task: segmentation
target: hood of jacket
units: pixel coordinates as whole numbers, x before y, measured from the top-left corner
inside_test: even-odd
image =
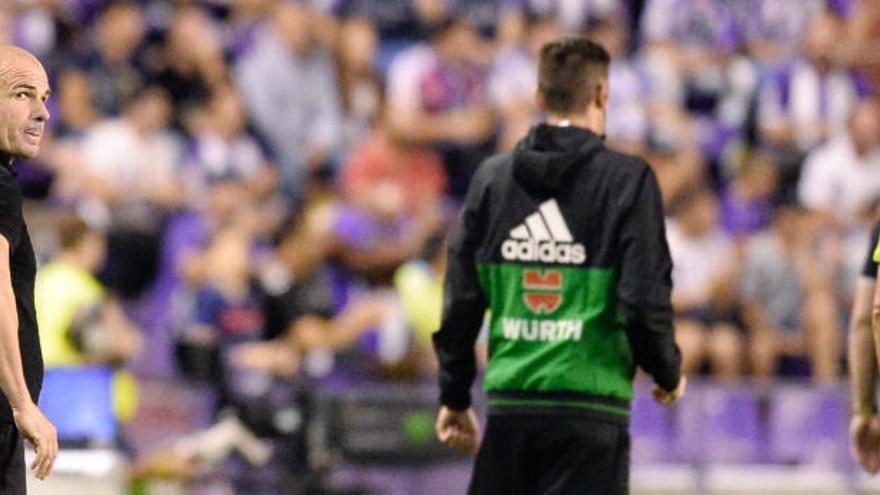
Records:
[[[570,126],[563,127],[543,123],[533,127],[525,138],[519,142],[513,153],[514,178],[527,189],[545,192],[553,192],[561,188],[569,171],[576,167],[586,165],[603,146],[602,137],[585,128]]]

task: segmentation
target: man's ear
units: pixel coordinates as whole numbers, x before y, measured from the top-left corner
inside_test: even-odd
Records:
[[[536,86],[535,91],[535,102],[539,110],[543,113],[547,112],[545,99],[539,87]]]
[[[596,106],[600,109],[606,110],[608,107],[610,96],[608,80],[607,78],[596,85],[594,95],[594,102]]]

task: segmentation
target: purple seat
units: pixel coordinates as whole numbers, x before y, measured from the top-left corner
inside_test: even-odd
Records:
[[[806,384],[800,385],[776,385],[773,390],[769,418],[768,452],[772,461],[788,463],[812,463],[842,465],[848,461],[847,433],[848,409],[845,393],[839,388],[818,389]]]
[[[676,427],[677,448],[683,461],[697,463],[745,463],[756,462],[760,456],[760,440],[761,432],[757,399],[750,387],[705,386],[689,392],[689,400],[682,401],[677,410]]]
[[[676,460],[672,447],[673,443],[672,421],[669,410],[654,401],[647,386],[637,387],[633,402],[630,425],[630,431],[632,439],[632,462],[637,463],[653,463],[672,462]]]

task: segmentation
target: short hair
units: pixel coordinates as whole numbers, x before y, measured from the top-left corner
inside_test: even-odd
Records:
[[[607,78],[610,59],[608,52],[600,45],[584,37],[568,37],[545,44],[541,49],[538,72],[538,86],[548,111],[555,114],[566,115],[585,110],[593,94],[595,86]]]
[[[432,41],[436,41],[444,37],[451,32],[459,28],[471,29],[473,27],[467,21],[461,18],[449,15],[447,15],[436,20],[429,24],[427,28],[428,32],[428,36]]]
[[[700,201],[707,199],[713,201],[719,200],[716,194],[706,183],[700,183],[687,190],[674,200],[668,209],[674,218],[692,211],[700,205]]]
[[[86,236],[94,232],[84,220],[75,214],[64,214],[57,219],[57,225],[58,239],[61,249],[75,249]]]

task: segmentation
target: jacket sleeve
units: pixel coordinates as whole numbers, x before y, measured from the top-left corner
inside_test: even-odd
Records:
[[[626,330],[635,363],[648,373],[660,387],[666,390],[673,390],[678,384],[680,377],[681,355],[674,337],[673,314],[671,302],[672,278],[672,263],[665,235],[665,223],[661,195],[654,172],[646,165],[638,183],[632,203],[624,214],[619,237],[621,257],[618,269],[618,296],[626,321]]]
[[[480,177],[487,167],[483,166],[473,180],[458,221],[449,238],[447,268],[444,287],[444,297],[442,317],[439,330],[433,334],[432,339],[439,363],[440,403],[454,410],[465,410],[471,405],[470,389],[476,374],[475,343],[483,322],[488,303],[478,279],[475,252],[480,244],[480,236],[483,231],[482,224],[485,187]]]

